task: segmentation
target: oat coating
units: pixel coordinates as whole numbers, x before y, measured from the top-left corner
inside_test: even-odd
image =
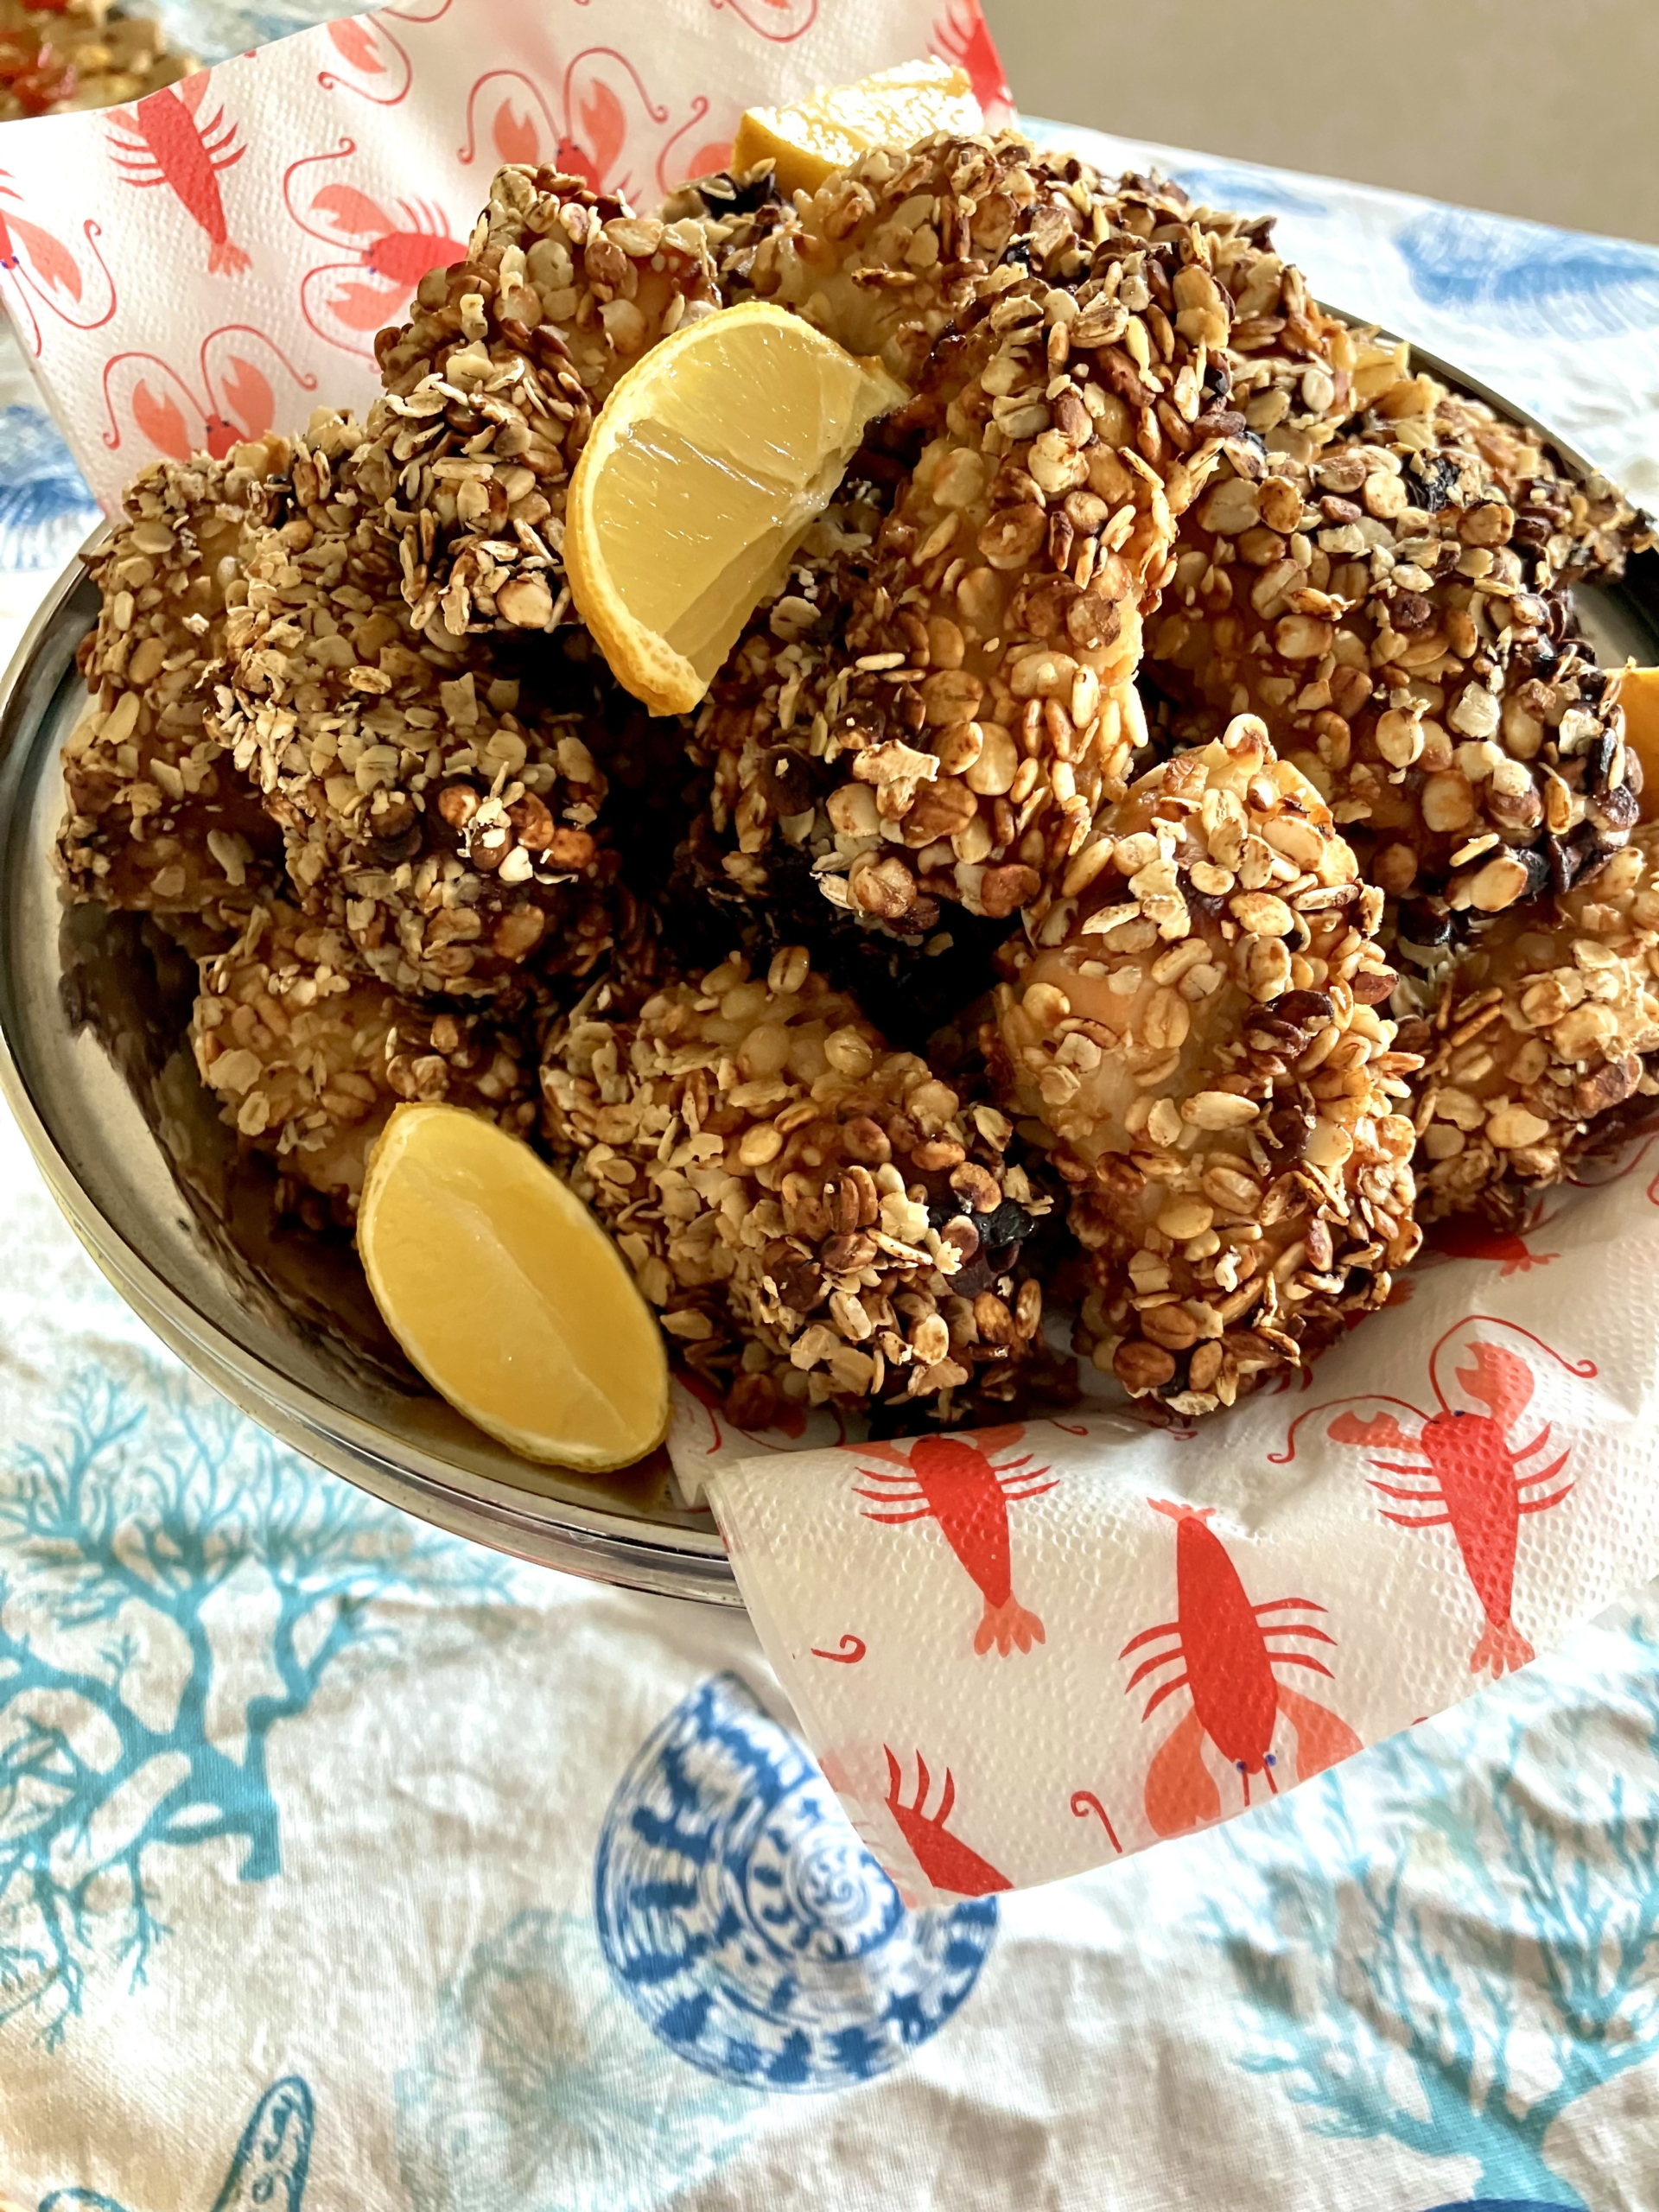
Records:
[[[1382,421],[1371,433],[1334,441],[1307,463],[1236,448],[1191,517],[1149,646],[1148,671],[1163,690],[1222,714],[1259,713],[1280,751],[1321,787],[1343,830],[1364,845],[1370,877],[1393,898],[1435,898],[1452,912],[1492,913],[1565,884],[1626,837],[1637,813],[1616,692],[1573,628],[1567,590],[1473,455],[1402,446]]]
[[[761,976],[741,956],[655,993],[634,1014],[585,1005],[551,1031],[542,1066],[548,1135],[556,1154],[573,1160],[575,1185],[611,1229],[689,1368],[730,1393],[732,1417],[749,1427],[771,1426],[789,1407],[901,1401],[942,1419],[965,1389],[991,1398],[1039,1349],[1041,1286],[1020,1264],[1020,1247],[1051,1207],[1010,1152],[1011,1124],[993,1105],[965,1098],[914,1055],[890,1052],[852,1000],[811,970],[804,947],[782,948]]]
[[[318,1193],[338,1221],[353,1218],[373,1143],[398,1102],[447,1102],[480,1111],[513,1131],[525,1132],[535,1122],[533,1068],[513,1034],[485,1020],[412,1005],[362,971],[349,939],[280,902],[256,906],[235,944],[201,961],[190,1037],[199,1070],[225,1121],[246,1147],[273,1158],[291,1204],[302,1191]]]
[[[251,788],[233,772],[204,725],[225,645],[228,607],[245,595],[240,561],[250,534],[285,504],[288,444],[275,437],[235,447],[226,459],[152,462],[125,493],[122,516],[88,564],[101,596],[99,619],[76,656],[92,698],[64,749],[67,814],[58,836],[57,859],[70,894],[127,911],[195,915],[224,900],[244,903],[276,863],[281,839]]]
[[[396,552],[353,491],[353,462],[368,435],[353,418],[320,413],[295,450],[289,519],[254,537],[245,553],[245,598],[226,625],[232,679],[220,689],[212,725],[236,768],[253,781],[284,832],[287,872],[306,910],[346,928],[365,964],[394,989],[482,998],[521,981],[533,955],[541,972],[582,975],[594,965],[613,935],[615,856],[594,834],[606,784],[582,736],[583,717],[521,707],[521,681],[474,666],[467,645],[434,621],[420,631],[399,584]]]
[[[1596,1139],[1599,1122],[1659,1090],[1659,828],[1643,823],[1594,877],[1560,898],[1502,918],[1484,931],[1454,970],[1420,1043],[1427,1063],[1414,1089],[1420,1208],[1425,1222],[1478,1208],[1500,1222],[1516,1217],[1530,1192],[1560,1179],[1573,1155]]]
[[[1047,903],[1103,804],[1121,791],[1146,731],[1132,677],[1141,655],[1141,617],[1169,562],[1177,520],[1217,457],[1226,376],[1210,364],[1229,334],[1225,294],[1211,271],[1211,242],[1183,223],[1180,195],[1135,182],[1111,194],[1081,164],[1039,157],[1022,141],[940,138],[899,162],[886,152],[867,156],[754,245],[745,273],[755,292],[791,303],[855,350],[877,350],[913,395],[884,438],[923,440],[863,558],[806,557],[790,592],[753,621],[702,711],[697,743],[714,767],[713,827],[732,880],[757,899],[768,890],[768,855],[780,841],[808,854],[823,897],[864,922],[914,936],[935,926],[942,901],[996,919]]]
[[[1419,1240],[1412,1221],[1411,1123],[1396,1109],[1415,1061],[1393,1050],[1394,1026],[1377,1009],[1395,983],[1373,941],[1382,897],[1358,880],[1356,861],[1317,792],[1290,765],[1276,760],[1260,722],[1241,716],[1222,740],[1151,771],[1113,811],[1096,846],[1092,883],[999,995],[991,1060],[1009,1110],[1046,1131],[1053,1166],[1074,1193],[1070,1225],[1090,1257],[1093,1287],[1082,1317],[1096,1359],[1135,1394],[1157,1392],[1185,1414],[1230,1402],[1251,1376],[1300,1359],[1330,1337],[1344,1315],[1378,1305]]]
[[[712,264],[698,223],[664,224],[555,170],[509,167],[497,172],[463,263],[423,278],[408,325],[381,333],[375,344],[385,397],[372,409],[353,474],[364,504],[396,545],[403,586],[418,630],[439,621],[452,638],[480,632],[545,631],[570,618],[560,556],[564,502],[570,472],[605,395],[630,365],[685,318],[721,304]]]

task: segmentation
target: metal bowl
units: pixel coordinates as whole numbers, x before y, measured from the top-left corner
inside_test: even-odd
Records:
[[[741,1602],[712,1519],[678,1503],[663,1453],[623,1475],[592,1480],[530,1465],[497,1446],[426,1389],[384,1332],[347,1243],[284,1230],[272,1217],[270,1180],[258,1164],[240,1160],[199,1084],[182,1036],[194,973],[131,918],[62,903],[50,852],[62,807],[59,752],[86,701],[74,651],[97,616],[97,594],[77,561],[48,594],[17,650],[0,696],[0,1083],[59,1205],[104,1274],[175,1353],[257,1421],[331,1471],[433,1523],[542,1564],[637,1588],[730,1605]],[[1619,586],[1580,590],[1580,618],[1605,664],[1659,662],[1659,555],[1639,556]],[[1533,419],[1433,356],[1417,352],[1421,365],[1519,423]],[[1587,478],[1590,466],[1552,440],[1567,468]]]
[[[736,1605],[741,1603],[712,1517],[678,1503],[664,1452],[622,1475],[594,1480],[530,1465],[496,1445],[424,1388],[382,1328],[347,1242],[285,1230],[273,1219],[271,1181],[259,1163],[240,1160],[197,1081],[184,1037],[192,971],[137,918],[64,905],[50,855],[63,807],[59,753],[86,699],[73,655],[97,616],[98,595],[78,560],[49,592],[15,655],[0,699],[0,1084],[59,1205],[101,1271],[171,1350],[253,1418],[308,1457],[391,1503],[465,1536],[554,1567],[652,1592]]]

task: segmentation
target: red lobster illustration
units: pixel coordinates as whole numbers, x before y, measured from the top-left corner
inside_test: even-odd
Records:
[[[989,30],[976,0],[949,0],[944,14],[934,22],[931,37],[934,52],[964,69],[975,95],[992,124],[1006,118],[1012,111],[1012,97],[1002,66]]]
[[[1535,1252],[1526,1240],[1528,1236],[1544,1225],[1545,1215],[1542,1200],[1535,1202],[1517,1227],[1509,1230],[1497,1229],[1473,1214],[1452,1216],[1432,1229],[1429,1240],[1431,1251],[1448,1258],[1501,1262],[1500,1281],[1548,1265],[1560,1255],[1552,1252]]]
[[[715,10],[729,8],[749,28],[773,43],[790,43],[802,36],[817,19],[819,0],[757,0],[762,12],[758,14],[743,0],[711,0]]]
[[[407,97],[413,80],[413,66],[405,48],[386,27],[387,18],[400,12],[387,9],[378,11],[372,21],[363,17],[346,18],[327,24],[327,35],[345,61],[363,77],[387,79],[387,88],[380,91],[326,70],[319,73],[317,82],[322,91],[348,91],[378,106],[397,106]],[[397,79],[380,53],[383,45],[397,56],[401,69]]]
[[[1029,1453],[1000,1469],[993,1464],[993,1456],[1021,1440],[1022,1426],[982,1432],[977,1444],[960,1437],[924,1437],[904,1451],[894,1446],[870,1443],[855,1448],[860,1455],[879,1456],[891,1463],[892,1469],[860,1467],[861,1476],[886,1485],[911,1484],[874,1491],[855,1488],[855,1494],[896,1510],[863,1514],[871,1522],[898,1525],[931,1518],[984,1599],[983,1611],[974,1637],[974,1652],[982,1656],[993,1647],[1006,1657],[1016,1645],[1022,1653],[1045,1640],[1042,1621],[1015,1601],[1012,1591],[1008,1502],[1039,1496],[1058,1486],[1058,1479],[1041,1481],[1050,1470],[1029,1467]]]
[[[1471,1672],[1489,1669],[1495,1678],[1533,1659],[1535,1649],[1512,1620],[1513,1586],[1520,1517],[1560,1504],[1575,1485],[1570,1479],[1554,1491],[1539,1490],[1563,1473],[1571,1447],[1534,1472],[1522,1472],[1525,1462],[1545,1447],[1552,1431],[1548,1422],[1527,1443],[1512,1450],[1508,1437],[1534,1396],[1535,1377],[1526,1360],[1502,1345],[1478,1339],[1465,1345],[1472,1364],[1455,1373],[1463,1392],[1488,1408],[1481,1414],[1449,1405],[1439,1377],[1438,1359],[1462,1320],[1439,1339],[1429,1359],[1430,1382],[1440,1410],[1430,1414],[1402,1399],[1382,1393],[1358,1394],[1347,1402],[1398,1406],[1422,1425],[1414,1437],[1389,1414],[1366,1419],[1344,1411],[1326,1432],[1336,1442],[1411,1454],[1410,1463],[1373,1461],[1381,1473],[1411,1478],[1411,1488],[1366,1478],[1379,1495],[1420,1509],[1410,1514],[1382,1509],[1382,1519],[1406,1528],[1451,1527],[1487,1624],[1471,1653]],[[1546,1352],[1568,1373],[1583,1380],[1598,1373],[1594,1362],[1571,1363],[1527,1329],[1497,1317],[1477,1313],[1465,1321],[1511,1331]],[[1307,1408],[1291,1426],[1284,1454],[1269,1454],[1273,1465],[1294,1460],[1295,1433],[1302,1422],[1344,1402]]]
[[[204,124],[197,122],[213,73],[204,70],[148,95],[132,108],[111,110],[111,119],[136,135],[130,138],[111,131],[111,160],[128,184],[140,189],[168,186],[209,239],[208,272],[235,276],[251,267],[250,257],[229,238],[218,175],[239,162],[247,149],[236,141],[237,124],[226,124],[221,105]]]
[[[1326,1609],[1310,1599],[1292,1596],[1253,1604],[1225,1546],[1207,1524],[1212,1510],[1154,1498],[1147,1504],[1176,1522],[1177,1618],[1135,1635],[1119,1655],[1124,1658],[1163,1637],[1175,1642],[1140,1662],[1125,1688],[1130,1693],[1157,1669],[1178,1660],[1184,1670],[1154,1689],[1142,1714],[1143,1720],[1179,1688],[1190,1688],[1193,1707],[1152,1757],[1143,1792],[1147,1818],[1154,1833],[1166,1839],[1216,1821],[1224,1814],[1220,1793],[1200,1754],[1206,1738],[1243,1777],[1243,1805],[1249,1806],[1251,1775],[1263,1775],[1270,1793],[1277,1794],[1273,1745],[1281,1715],[1295,1734],[1295,1779],[1305,1780],[1362,1748],[1358,1737],[1336,1714],[1279,1681],[1274,1669],[1289,1664],[1334,1680],[1331,1669],[1313,1655],[1274,1648],[1281,1638],[1301,1638],[1334,1648],[1335,1638],[1313,1624],[1293,1622],[1264,1627],[1262,1617],[1298,1611],[1323,1613]]]
[[[629,149],[630,127],[625,102],[607,78],[621,71],[631,97],[650,127],[666,124],[671,111],[652,101],[637,69],[626,57],[609,48],[593,48],[577,54],[567,67],[558,104],[566,120],[561,124],[538,84],[518,70],[491,70],[475,82],[467,99],[466,143],[458,153],[461,162],[470,165],[479,151],[479,111],[489,87],[499,88],[489,129],[496,154],[501,162],[533,164],[544,160],[565,174],[581,177],[592,189],[632,200],[640,197],[643,179],[622,162]],[[664,192],[687,175],[706,174],[724,165],[731,149],[727,141],[703,146],[690,157],[676,156],[673,149],[707,115],[709,101],[701,93],[693,99],[690,116],[662,145],[655,163],[656,187]],[[514,92],[524,97],[523,112],[515,102]],[[632,150],[636,161],[644,150],[637,142]]]
[[[109,321],[117,308],[117,295],[113,281],[97,245],[100,226],[89,218],[82,227],[90,251],[105,278],[109,298],[99,312],[82,321],[67,312],[54,296],[60,289],[79,305],[83,296],[83,277],[74,255],[51,232],[26,219],[13,207],[0,207],[0,270],[12,280],[15,303],[28,321],[35,355],[41,353],[41,334],[30,296],[71,328],[93,330]],[[0,181],[0,201],[18,201],[21,196],[10,181]],[[7,180],[9,173],[0,171],[0,180]]]
[[[331,263],[309,270],[302,281],[300,296],[303,319],[319,335],[347,351],[372,356],[370,336],[404,306],[429,270],[464,259],[467,246],[449,234],[445,212],[429,202],[399,200],[397,219],[366,194],[344,182],[326,183],[308,201],[308,213],[334,226],[321,230],[296,203],[294,187],[300,172],[319,163],[351,157],[357,150],[355,141],[343,137],[333,152],[299,158],[283,173],[283,204],[295,225],[308,236],[335,247],[347,236],[365,240],[357,260]],[[343,338],[312,311],[315,304],[355,336]],[[314,289],[343,277],[370,280],[336,283],[326,298],[314,302]]]
[[[156,397],[141,373],[130,386],[130,411],[138,429],[153,447],[183,461],[201,448],[220,459],[242,440],[263,435],[274,423],[276,404],[268,379],[254,363],[229,350],[227,341],[238,338],[255,340],[272,353],[302,391],[316,390],[316,376],[296,368],[265,334],[249,325],[232,324],[210,331],[200,343],[199,362],[206,405],[172,365],[149,353],[132,349],[113,355],[105,365],[102,383],[109,427],[101,434],[106,448],[119,451],[123,441],[111,390],[118,371],[133,363],[145,364],[175,389],[186,404],[183,412],[171,397]]]
[[[948,1831],[947,1823],[957,1798],[953,1777],[947,1768],[937,1812],[930,1815],[924,1811],[931,1785],[930,1773],[920,1753],[917,1752],[918,1787],[914,1802],[907,1806],[901,1802],[902,1770],[894,1753],[883,1745],[890,1779],[887,1806],[927,1879],[937,1891],[963,1897],[980,1897],[1011,1889],[1011,1882],[987,1859]]]

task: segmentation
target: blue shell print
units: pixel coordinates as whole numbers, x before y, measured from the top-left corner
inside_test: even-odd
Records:
[[[1477,319],[1518,334],[1582,338],[1659,322],[1659,248],[1494,217],[1471,211],[1436,206],[1396,232],[1394,240],[1418,296],[1433,308]]]
[[[686,1698],[649,1738],[623,1777],[603,1823],[595,1869],[595,1919],[602,1950],[622,1993],[657,2036],[695,2066],[728,2082],[801,2093],[834,2089],[883,2075],[948,2021],[971,1993],[995,1937],[998,1913],[993,1898],[912,1913],[860,1841],[814,1762],[734,1675],[715,1676]]]

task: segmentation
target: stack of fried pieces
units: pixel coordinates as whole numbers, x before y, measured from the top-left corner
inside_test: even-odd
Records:
[[[1643,525],[1610,486],[1573,480],[1541,443],[1412,369],[1404,348],[1323,314],[1259,221],[1194,208],[1176,188],[987,136],[876,152],[787,201],[765,172],[704,180],[649,218],[553,171],[502,170],[462,263],[423,281],[410,323],[377,340],[384,392],[364,421],[321,409],[299,436],[146,472],[92,563],[104,607],[81,657],[94,702],[68,747],[62,862],[73,895],[154,915],[200,957],[192,1040],[204,1084],[306,1219],[350,1221],[372,1141],[397,1100],[458,1101],[541,1144],[610,1227],[693,1379],[753,1429],[830,1402],[902,1427],[1057,1402],[1085,1362],[1175,1415],[1198,1415],[1313,1352],[1383,1299],[1429,1223],[1458,1210],[1513,1216],[1656,1081],[1659,893],[1618,688],[1573,627],[1573,582],[1616,575]],[[747,296],[773,300],[887,365],[911,397],[878,428],[692,719],[652,720],[620,690],[572,608],[560,557],[569,472],[610,388],[680,323]]]

